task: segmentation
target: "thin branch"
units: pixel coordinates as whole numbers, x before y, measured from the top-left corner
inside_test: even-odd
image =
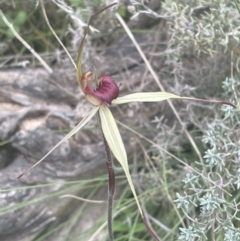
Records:
[[[43,66],[50,74],[54,72],[52,70],[49,66],[41,57],[22,37],[17,33],[13,26],[7,19],[1,9],[0,10],[0,15],[3,20],[5,23],[9,28],[17,39],[34,55],[39,61]]]

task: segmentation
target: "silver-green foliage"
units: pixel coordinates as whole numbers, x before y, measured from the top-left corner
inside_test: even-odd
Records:
[[[189,123],[187,119],[191,119],[192,123],[202,131],[205,131],[202,141],[206,148],[204,155],[204,163],[196,166],[192,172],[187,174],[183,180],[184,184],[184,191],[177,193],[175,202],[178,208],[183,211],[185,227],[180,228],[179,240],[188,241],[214,240],[219,241],[240,241],[240,215],[239,211],[240,205],[240,196],[239,192],[240,186],[240,105],[237,109],[227,106],[222,106],[220,111],[216,111],[213,119],[206,129],[209,118],[203,113],[203,109],[197,113],[193,105],[192,117],[188,109],[188,115],[183,116],[184,123]],[[239,55],[240,27],[240,15],[236,4],[240,1],[226,0],[169,0],[161,1],[161,7],[159,13],[151,14],[141,0],[130,1],[137,7],[142,6],[144,11],[148,11],[148,15],[154,17],[158,14],[164,19],[169,27],[168,35],[170,39],[166,53],[168,65],[171,73],[171,64],[173,67],[175,78],[171,86],[175,86],[176,80],[182,81],[179,85],[181,90],[184,83],[190,84],[198,90],[203,86],[206,86],[204,96],[210,95],[212,99],[220,96],[220,92],[216,88],[230,70],[230,62],[235,60]],[[237,105],[237,95],[240,91],[240,77],[236,75],[236,80],[228,78],[223,82],[223,88],[224,98],[231,101]],[[171,78],[163,75],[164,70],[162,66],[160,75],[162,80]],[[231,50],[234,57],[230,59]],[[163,139],[158,136],[158,142]],[[238,72],[238,60],[236,66]],[[175,88],[173,92],[178,93]],[[196,91],[197,95],[202,94]]]
[[[209,124],[202,140],[208,148],[204,156],[205,163],[198,167],[198,172],[194,173],[188,173],[183,181],[185,190],[184,195],[177,193],[177,198],[175,202],[178,208],[181,208],[185,215],[186,221],[189,224],[187,228],[180,228],[180,235],[179,240],[188,241],[213,240],[236,241],[240,241],[240,218],[239,214],[240,196],[239,194],[240,184],[240,112],[237,100],[233,101],[240,90],[240,84],[239,79],[234,81],[227,77],[223,83],[223,87],[226,99],[231,99],[238,107],[235,109],[222,106],[220,115]]]
[[[179,0],[177,1],[167,0],[162,2],[162,10],[168,22],[172,35],[171,42],[171,46],[178,46],[183,54],[186,50],[186,48],[190,48],[197,52],[198,54],[203,53],[212,55],[222,48],[225,52],[239,43],[240,29],[240,22],[239,13],[233,0],[211,0],[207,1],[201,0]]]

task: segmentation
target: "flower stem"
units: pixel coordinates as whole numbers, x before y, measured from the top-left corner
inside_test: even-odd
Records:
[[[109,237],[109,241],[113,241],[114,240],[112,223],[113,223],[112,219],[113,201],[115,190],[115,173],[112,164],[112,157],[110,149],[108,144],[104,136],[103,134],[103,136],[105,149],[107,156],[107,160],[106,164],[108,172],[109,179],[107,180],[109,181],[108,186],[108,208],[107,206],[108,214],[108,227]]]
[[[112,218],[113,202],[115,190],[115,174],[112,163],[113,163],[112,158],[111,151],[107,142],[104,136],[103,131],[102,133],[104,144],[105,149],[107,157],[106,165],[108,172],[108,201],[107,208],[108,214],[107,212],[108,218],[107,217],[108,223],[108,225],[109,241],[113,241],[114,240],[113,229],[113,222]],[[101,122],[100,118],[99,116],[99,119]]]

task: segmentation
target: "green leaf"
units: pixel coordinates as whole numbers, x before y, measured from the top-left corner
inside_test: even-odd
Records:
[[[27,15],[25,11],[19,11],[16,16],[14,20],[13,21],[14,24],[19,26],[20,25],[24,23],[25,23],[25,22],[27,19]]]
[[[122,18],[126,17],[127,12],[126,7],[124,7],[120,6],[118,9],[118,13],[120,14]]]
[[[129,170],[127,156],[125,148],[120,134],[117,125],[111,112],[107,106],[100,106],[99,111],[101,122],[101,126],[106,140],[112,152],[115,157],[119,162],[123,168],[123,169],[125,173],[129,184],[135,199],[141,215],[143,218],[143,213],[133,184]]]
[[[19,178],[36,166],[41,162],[48,156],[59,146],[65,141],[69,139],[71,137],[82,128],[90,121],[97,112],[99,109],[99,107],[94,107],[82,120],[76,127],[74,127],[72,131],[71,131],[60,141],[43,157],[40,160],[27,170],[18,177]]]
[[[124,97],[120,97],[112,101],[112,104],[122,104],[132,102],[157,102],[165,100],[174,98],[178,99],[182,99],[183,98],[177,95],[166,92],[141,92],[139,93],[135,93],[123,96]]]

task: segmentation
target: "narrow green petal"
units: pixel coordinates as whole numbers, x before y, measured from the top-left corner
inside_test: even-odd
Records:
[[[59,146],[65,141],[67,140],[77,132],[84,126],[88,123],[97,112],[99,109],[99,107],[95,107],[87,114],[77,126],[72,129],[74,130],[71,131],[59,142],[43,157],[36,163],[22,174],[19,177],[23,176],[26,173],[36,166],[41,162],[48,156]]]
[[[89,25],[87,25],[83,38],[80,44],[79,51],[78,49],[77,64],[76,62],[77,70],[77,79],[80,86],[81,86],[81,82],[82,70],[82,55],[83,49],[87,34],[88,34],[89,30]]]
[[[81,40],[78,52],[77,60],[76,64],[77,68],[77,79],[79,84],[82,90],[81,78],[82,74],[82,54],[84,46],[86,39],[87,36],[90,31],[90,26],[93,19],[101,13],[110,8],[113,6],[119,4],[116,2],[112,2],[114,3],[109,4],[106,6],[102,8],[97,11],[92,15],[91,16],[89,20],[87,25],[84,30],[84,34],[82,40]]]
[[[183,97],[181,97],[177,95],[166,92],[142,92],[138,93],[135,93],[123,96],[124,97],[120,97],[112,101],[112,104],[122,104],[132,102],[157,102],[173,98],[181,99]]]
[[[143,216],[143,213],[133,184],[129,170],[127,156],[125,148],[120,134],[117,125],[111,112],[108,107],[104,106],[101,106],[99,110],[99,111],[101,122],[102,129],[107,142],[113,154],[120,163],[126,175],[129,184],[135,199],[141,215]]]
[[[96,107],[94,108],[83,118],[79,124],[75,127],[64,137],[63,138],[63,139],[52,148],[41,160],[45,159],[46,157],[60,145],[65,141],[67,140],[75,134],[89,122],[97,112],[99,108],[100,107]]]

